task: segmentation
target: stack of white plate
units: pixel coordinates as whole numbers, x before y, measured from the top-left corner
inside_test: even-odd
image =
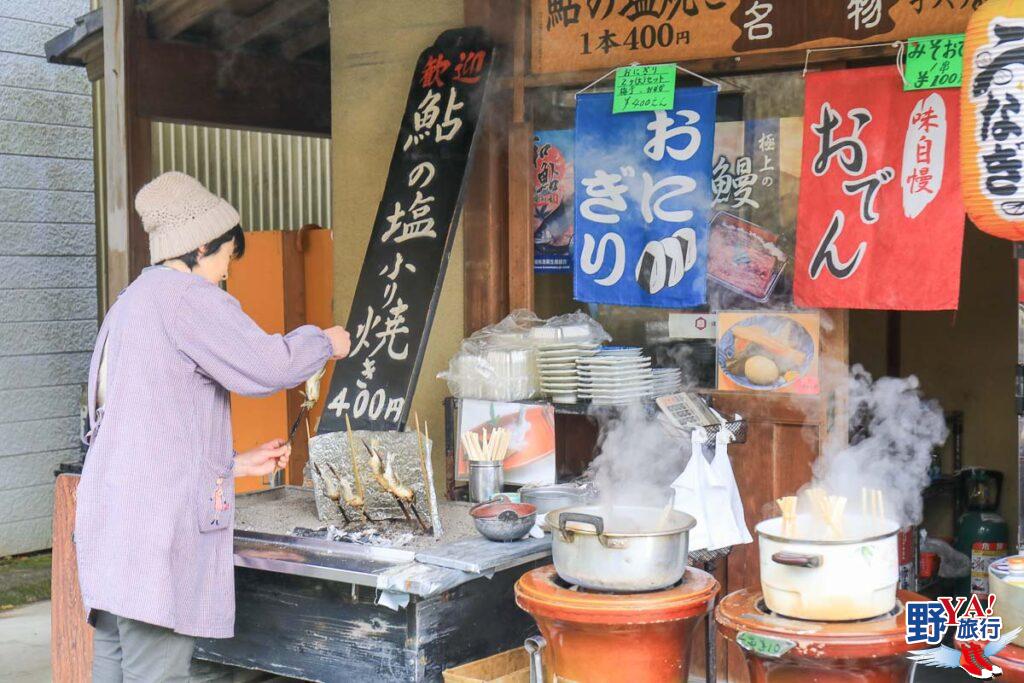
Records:
[[[652,392],[655,397],[670,395],[682,391],[683,386],[682,373],[681,369],[677,368],[656,368],[652,370],[653,378],[653,387]]]
[[[605,347],[592,357],[580,358],[576,362],[579,379],[579,397],[590,399],[593,404],[602,405],[610,405],[634,402],[653,396],[654,379],[652,374],[650,357],[644,355],[639,347]]]
[[[549,396],[554,403],[577,403],[579,386],[576,361],[595,355],[600,344],[589,341],[567,341],[540,343],[537,347],[537,365],[540,378],[541,392]]]

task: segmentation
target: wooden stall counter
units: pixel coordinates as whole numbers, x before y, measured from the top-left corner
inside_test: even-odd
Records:
[[[486,541],[469,526],[432,543],[427,539],[415,548],[369,546],[291,534],[235,529],[236,603],[235,637],[230,639],[199,639],[195,657],[213,662],[305,680],[424,681],[440,681],[443,670],[517,647],[537,630],[531,618],[515,606],[514,584],[524,572],[550,562],[550,537],[502,544]],[[54,521],[53,626],[54,679],[57,683],[89,680],[91,640],[79,593],[72,536],[78,475],[63,474],[58,477]],[[240,496],[235,515],[277,520],[291,530],[294,521],[285,510],[309,507],[310,526],[316,523],[311,490],[287,486]],[[440,505],[469,507],[445,501]]]

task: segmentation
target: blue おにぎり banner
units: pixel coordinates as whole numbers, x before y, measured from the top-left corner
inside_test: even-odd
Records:
[[[574,295],[581,302],[684,309],[706,303],[708,224],[712,210],[711,177],[717,95],[716,87],[677,88],[674,110],[612,114],[612,93],[586,94],[577,97],[574,151],[575,195]]]

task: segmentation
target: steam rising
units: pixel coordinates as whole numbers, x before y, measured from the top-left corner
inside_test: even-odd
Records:
[[[933,449],[945,442],[947,430],[942,410],[936,402],[922,399],[916,376],[901,379],[886,377],[876,380],[859,364],[848,370],[844,367],[838,370],[846,376],[847,404],[851,436],[849,446],[825,451],[813,464],[813,480],[808,486],[823,487],[828,493],[848,497],[847,513],[860,513],[861,489],[877,489],[883,492],[886,516],[903,526],[920,522],[922,515],[922,491],[930,482],[929,473]],[[653,414],[640,405],[631,405],[617,410],[593,409],[591,415],[598,423],[600,430],[596,456],[587,473],[596,482],[603,505],[632,504],[659,506],[667,503],[671,484],[681,473],[690,455],[689,441],[667,433]]]
[[[600,434],[597,446],[598,453],[587,473],[594,481],[600,493],[600,503],[606,505],[637,505],[660,506],[666,504],[671,493],[670,485],[681,473],[688,459],[690,450],[688,441],[672,436],[663,428],[654,415],[639,404],[631,404],[618,410],[593,409],[590,414],[599,424]]]
[[[886,377],[876,380],[859,364],[850,369],[847,381],[851,437],[849,446],[835,451],[826,451],[813,465],[813,485],[825,488],[831,494],[846,496],[849,500],[847,510],[860,512],[861,488],[879,489],[883,492],[887,516],[903,526],[920,522],[922,515],[922,491],[930,482],[928,471],[931,464],[933,449],[945,442],[947,430],[942,410],[936,402],[922,399],[916,375],[901,379]]]

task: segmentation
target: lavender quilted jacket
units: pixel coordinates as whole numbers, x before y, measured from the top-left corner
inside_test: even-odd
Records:
[[[87,611],[98,609],[193,636],[219,638],[233,636],[234,617],[233,524],[234,510],[233,460],[229,392],[252,396],[267,395],[300,383],[317,371],[331,356],[331,342],[319,328],[305,325],[284,336],[266,334],[246,315],[232,296],[199,276],[159,266],[148,268],[122,293],[103,321],[92,360],[89,380],[91,441],[78,491],[75,537],[82,594]],[[96,411],[97,373],[104,343],[106,347],[105,405]]]

